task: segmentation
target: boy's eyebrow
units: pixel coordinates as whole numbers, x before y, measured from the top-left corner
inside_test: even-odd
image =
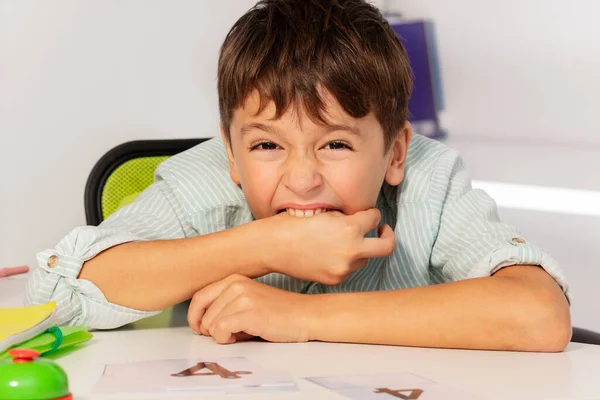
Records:
[[[276,127],[256,122],[254,122],[245,124],[241,127],[240,131],[243,136],[248,133],[253,129],[257,129],[280,136],[284,136],[283,132]],[[332,124],[330,125],[326,125],[327,129],[327,133],[338,131],[347,131],[355,135],[359,136],[362,134],[358,128],[352,126],[339,124]]]
[[[253,123],[247,123],[243,125],[242,126],[240,130],[242,137],[254,129],[258,129],[267,132],[280,136],[283,136],[283,134],[278,128],[264,124],[256,122],[251,122]]]

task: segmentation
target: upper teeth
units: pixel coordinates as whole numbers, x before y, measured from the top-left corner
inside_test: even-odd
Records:
[[[290,215],[298,217],[312,217],[312,216],[320,214],[327,211],[327,209],[322,208],[307,210],[301,210],[297,209],[287,208],[287,211]]]

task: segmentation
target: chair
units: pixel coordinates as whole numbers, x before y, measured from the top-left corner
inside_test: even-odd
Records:
[[[577,327],[573,327],[571,342],[574,342],[590,344],[600,345],[600,333],[593,331]]]
[[[84,202],[87,225],[98,225],[119,208],[133,201],[138,194],[153,183],[155,169],[159,164],[175,154],[186,150],[208,139],[203,138],[195,139],[153,140],[143,140],[126,142],[107,152],[94,166],[87,180],[84,195]]]

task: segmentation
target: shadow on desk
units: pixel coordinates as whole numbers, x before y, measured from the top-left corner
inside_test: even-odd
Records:
[[[187,313],[190,302],[189,300],[166,309],[156,316],[151,317],[114,329],[120,331],[147,329],[155,329],[175,327],[184,327],[188,326],[187,319]]]

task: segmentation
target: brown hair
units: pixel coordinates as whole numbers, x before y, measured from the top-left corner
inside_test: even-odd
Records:
[[[258,90],[261,99],[260,114],[271,99],[276,107],[276,119],[282,116],[291,104],[302,104],[312,121],[326,124],[323,101],[319,93],[320,86],[332,94],[348,114],[358,119],[373,111],[383,129],[387,149],[409,116],[408,101],[412,86],[412,76],[408,59],[400,41],[378,9],[363,0],[261,0],[237,21],[229,32],[221,48],[218,66],[218,88],[220,117],[226,136],[230,138],[230,125],[234,110],[240,107],[253,90]]]

